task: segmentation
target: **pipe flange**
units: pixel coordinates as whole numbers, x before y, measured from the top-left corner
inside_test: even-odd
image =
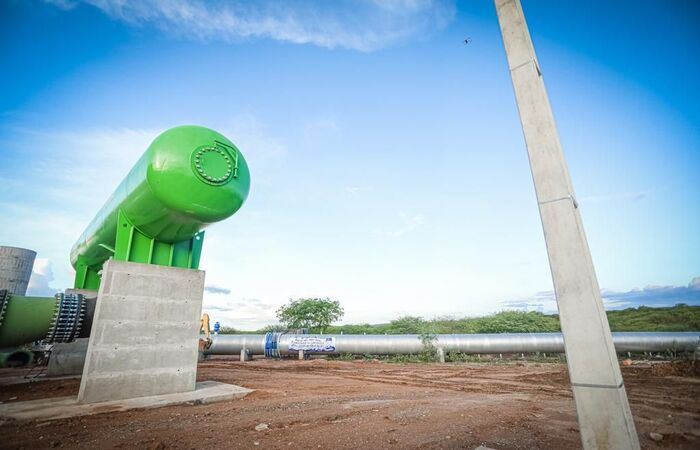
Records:
[[[80,294],[56,294],[57,303],[57,307],[50,330],[45,339],[46,343],[71,342],[79,335],[85,315],[86,303],[84,296]]]
[[[2,289],[1,291],[0,289],[0,326],[2,326],[3,321],[9,301],[11,297],[9,293],[6,289]]]
[[[279,340],[282,335],[286,333],[282,332],[268,332],[265,336],[265,356],[268,358],[280,358],[279,345]]]

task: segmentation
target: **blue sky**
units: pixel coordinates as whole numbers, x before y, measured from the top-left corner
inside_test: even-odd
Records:
[[[511,307],[555,311],[550,274],[525,149],[492,1],[440,1],[238,2],[66,0],[48,2],[11,0],[0,3],[0,70],[0,244],[33,248],[39,253],[30,291],[36,295],[71,286],[73,275],[67,256],[74,240],[157,133],[180,124],[199,124],[219,130],[239,146],[252,168],[252,188],[248,202],[233,218],[208,228],[201,267],[207,271],[206,309],[220,322],[249,330],[274,321],[274,310],[291,298],[326,295],[342,302],[348,322],[383,322],[401,315],[479,315]],[[609,307],[700,302],[700,91],[695,78],[700,71],[700,3],[694,1],[574,2],[524,0],[523,5],[543,72],[574,182],[601,287]]]

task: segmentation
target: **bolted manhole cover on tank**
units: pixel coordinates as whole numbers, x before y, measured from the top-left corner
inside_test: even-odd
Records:
[[[233,162],[229,153],[223,148],[216,146],[205,146],[197,149],[192,156],[192,163],[195,173],[206,182],[218,185],[225,184],[230,179],[233,172]]]

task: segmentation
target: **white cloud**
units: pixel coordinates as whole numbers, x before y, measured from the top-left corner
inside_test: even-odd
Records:
[[[41,296],[39,297],[53,296],[58,290],[50,286],[50,284],[54,279],[51,262],[46,258],[36,258],[27,291],[27,295],[32,296]]]
[[[276,323],[275,307],[258,299],[252,298],[231,298],[230,296],[214,295],[205,295],[203,306],[203,312],[208,312],[214,321],[218,321],[227,327],[232,325],[237,329],[252,330],[259,329],[269,324]]]
[[[214,285],[209,285],[204,287],[204,291],[209,293],[216,294],[222,294],[226,295],[231,293],[231,290],[227,288]]]
[[[257,1],[253,2],[235,1],[152,0],[45,0],[61,9],[69,10],[83,3],[94,6],[110,17],[133,26],[153,26],[167,33],[186,39],[233,41],[254,38],[264,38],[299,44],[310,44],[330,49],[343,48],[364,51],[372,51],[414,36],[422,35],[444,27],[451,21],[455,13],[454,2],[446,0],[392,0],[388,1],[368,0],[342,0],[331,2],[308,0],[289,2]]]
[[[689,284],[688,287],[692,289],[700,290],[700,276],[696,277],[694,277]]]

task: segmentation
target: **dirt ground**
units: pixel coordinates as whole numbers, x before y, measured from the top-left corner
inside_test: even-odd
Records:
[[[354,449],[416,448],[425,449],[473,449],[481,445],[497,449],[557,449],[580,448],[579,434],[565,365],[532,363],[488,364],[394,364],[375,362],[267,360],[263,359],[242,363],[235,360],[215,359],[199,364],[199,379],[237,384],[256,390],[244,399],[205,405],[189,405],[107,414],[45,422],[5,422],[0,425],[0,447],[33,449],[46,447],[178,449],[205,448],[285,449],[289,448]],[[639,364],[622,369],[642,448],[700,449],[700,364],[687,362],[673,365]],[[0,401],[6,402],[77,394],[79,383],[77,379],[0,386]],[[661,442],[650,439],[651,432],[663,434]],[[255,431],[259,424],[267,424],[267,429]],[[14,375],[25,373],[16,369]]]

